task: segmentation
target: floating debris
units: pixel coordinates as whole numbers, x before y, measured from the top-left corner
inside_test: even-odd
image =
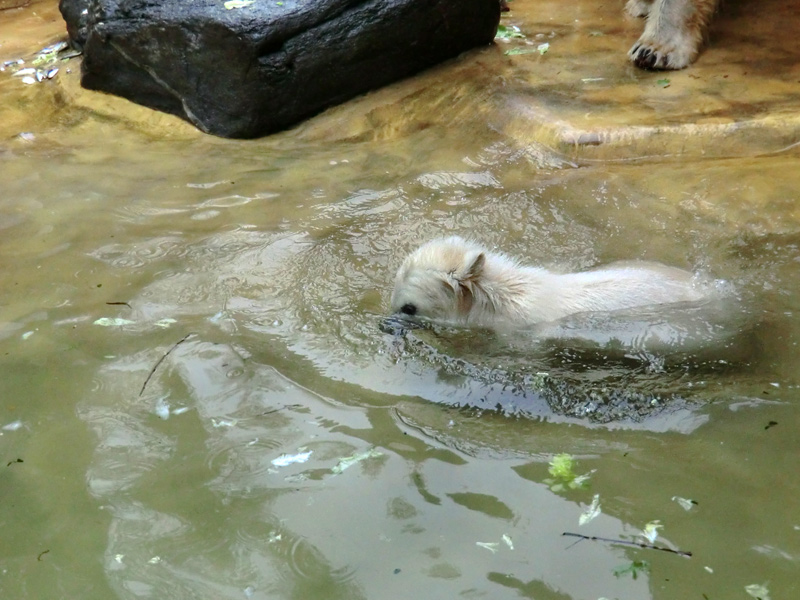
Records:
[[[766,584],[751,584],[744,587],[747,594],[754,598],[758,600],[770,600],[769,591]]]
[[[21,337],[22,340],[26,340],[30,338],[34,333],[33,329],[32,331],[28,331],[22,334]]]
[[[634,561],[629,564],[619,566],[613,569],[614,576],[618,578],[627,574],[631,575],[632,579],[636,580],[639,574],[649,572],[650,568],[650,562],[643,560],[639,561]]]
[[[513,542],[510,536],[506,534],[503,534],[502,538],[503,542],[507,545],[510,550],[514,550],[514,547]]]
[[[154,412],[157,416],[163,420],[167,420],[170,415],[170,408],[165,396],[157,400],[154,408]]]
[[[476,542],[476,545],[492,552],[494,555],[498,550],[499,543],[495,542]]]
[[[694,500],[685,498],[677,496],[673,496],[671,499],[679,504],[684,510],[689,511],[699,503]]]
[[[507,26],[501,24],[498,27],[495,39],[525,38],[526,37],[521,31],[518,27],[513,25]]]
[[[122,318],[110,318],[102,317],[93,322],[94,326],[95,325],[107,327],[116,327],[120,326],[131,325],[136,322],[126,319]]]
[[[341,458],[337,464],[330,470],[335,474],[339,474],[355,464],[370,458],[374,458],[383,456],[383,453],[373,448],[367,451],[350,456]]]
[[[23,426],[23,422],[19,420],[9,423],[1,428],[5,431],[16,431],[22,428]]]
[[[224,3],[224,7],[228,10],[243,8],[251,5],[255,3],[255,0],[229,0]]]
[[[589,479],[594,472],[594,470],[582,475],[577,475],[574,470],[575,464],[574,456],[564,453],[554,456],[550,462],[548,471],[552,477],[544,480],[544,483],[548,484],[551,490],[555,492],[563,491],[567,488],[572,489],[576,489],[586,487]]]
[[[171,325],[177,322],[175,319],[169,318],[164,318],[154,323],[155,326],[163,328],[167,328]]]
[[[601,514],[601,509],[599,501],[599,494],[595,494],[592,501],[591,505],[580,515],[579,520],[579,525],[583,525],[591,521]]]
[[[16,77],[18,76],[22,77],[28,75],[33,75],[36,73],[37,69],[33,68],[24,68],[15,72],[12,76],[12,77]]]
[[[157,564],[161,562],[162,560],[160,556],[155,556],[148,560],[149,565],[150,564]]]
[[[313,451],[300,452],[293,455],[287,454],[283,454],[270,462],[277,467],[284,467],[296,463],[303,463],[307,462]],[[302,448],[298,450],[303,450]]]
[[[37,82],[35,78],[30,76],[28,76],[22,78],[22,82],[29,85]]]
[[[11,60],[7,60],[3,62],[0,66],[0,72],[5,71],[6,69],[24,64],[24,59],[13,59]]]
[[[653,544],[659,535],[658,530],[663,528],[663,526],[659,520],[655,520],[646,524],[646,525],[642,532],[643,537]]]
[[[217,419],[211,418],[212,426],[216,428],[225,427],[231,427],[236,426],[237,420],[233,419]]]

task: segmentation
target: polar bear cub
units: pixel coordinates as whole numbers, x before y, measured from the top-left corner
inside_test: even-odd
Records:
[[[585,272],[560,274],[541,268],[525,266],[505,255],[491,252],[475,243],[456,236],[427,242],[407,257],[398,270],[391,300],[392,312],[455,324],[502,330],[526,327],[541,322],[554,321],[573,314],[594,311],[613,311],[660,304],[702,301],[706,296],[690,272],[653,262],[633,261],[617,262]]]

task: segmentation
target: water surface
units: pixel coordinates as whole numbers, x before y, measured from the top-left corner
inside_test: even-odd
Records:
[[[733,158],[652,158],[633,161],[585,162],[523,142],[496,126],[508,104],[497,99],[504,84],[487,66],[506,60],[492,47],[428,73],[417,83],[401,84],[327,113],[292,131],[254,142],[229,141],[203,136],[177,121],[113,100],[77,98],[74,78],[29,87],[2,72],[0,238],[0,433],[3,542],[0,546],[0,590],[6,598],[534,598],[538,600],[746,598],[745,585],[766,583],[774,599],[796,597],[800,534],[795,473],[798,456],[798,307],[800,247],[798,151]],[[728,282],[733,300],[715,312],[568,323],[544,337],[440,329],[397,337],[381,331],[395,271],[405,254],[427,238],[451,234],[474,237],[527,263],[571,271],[630,258],[662,261]],[[576,456],[578,473],[594,472],[586,489],[552,491],[547,464],[558,452]],[[655,519],[664,524],[657,545],[693,552],[693,556],[561,537],[563,532],[641,541],[640,530]],[[40,3],[41,22],[14,12],[31,53],[59,32],[52,5]],[[598,493],[603,514],[583,527],[578,518]],[[655,348],[637,343],[654,326],[668,342]],[[636,578],[618,571],[635,561],[649,561]],[[688,512],[673,497],[696,501]]]

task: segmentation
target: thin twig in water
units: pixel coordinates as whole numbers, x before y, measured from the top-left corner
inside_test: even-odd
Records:
[[[110,302],[106,302],[105,304],[107,305],[118,306],[125,306],[132,309],[131,305],[127,302],[119,301],[114,301]]]
[[[147,385],[155,372],[160,365],[166,358],[169,354],[175,350],[178,346],[191,336],[195,334],[192,333],[188,333],[180,340],[173,345],[156,363],[152,368],[143,384],[138,397],[141,397]]]
[[[561,536],[570,536],[580,538],[575,542],[585,540],[596,541],[640,547],[646,549],[650,549],[673,553],[687,558],[692,556],[692,552],[679,550],[643,543],[631,541],[593,536],[586,536],[581,534],[568,532],[563,532]]]

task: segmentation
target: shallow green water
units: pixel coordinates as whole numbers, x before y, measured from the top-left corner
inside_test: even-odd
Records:
[[[0,434],[0,592],[3,598],[484,598],[587,599],[746,598],[745,585],[767,582],[773,599],[797,597],[800,517],[796,508],[800,417],[797,370],[800,226],[798,152],[759,158],[578,165],[506,138],[491,126],[494,107],[483,80],[445,81],[407,102],[359,113],[358,104],[322,115],[311,125],[257,142],[224,141],[167,128],[163,135],[68,106],[37,112],[52,96],[0,76],[6,121],[34,134],[32,142],[9,134],[0,144],[3,190],[0,200]],[[722,319],[725,335],[710,334],[688,352],[606,352],[522,338],[492,338],[478,332],[420,332],[406,343],[380,331],[396,266],[423,239],[449,233],[474,236],[530,263],[573,270],[624,258],[652,259],[705,272],[732,284],[738,301]],[[505,387],[516,375],[543,371],[574,385],[574,393],[632,390],[660,404],[637,419],[604,423],[557,411],[547,395]],[[563,532],[632,540],[655,518],[664,525],[657,544],[694,552],[690,559],[665,552],[563,538]],[[548,461],[557,453],[574,454],[579,473],[593,471],[589,488],[557,493],[548,488]],[[577,519],[598,493],[603,515],[580,527]],[[613,571],[642,559],[651,565],[635,579]],[[687,512],[673,498],[677,495],[698,502]],[[308,460],[279,466],[283,455]],[[444,101],[454,110],[436,118]]]

